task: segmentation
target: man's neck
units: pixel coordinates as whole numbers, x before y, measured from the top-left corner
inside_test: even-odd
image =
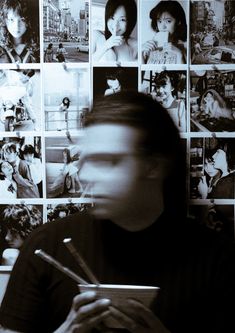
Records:
[[[118,216],[111,218],[111,220],[122,228],[128,231],[134,232],[143,230],[149,227],[160,217],[164,210],[164,206],[163,201],[158,199],[158,203],[151,207],[141,207],[145,209],[138,209],[134,212],[129,211],[131,212],[127,215],[129,216],[122,217]]]

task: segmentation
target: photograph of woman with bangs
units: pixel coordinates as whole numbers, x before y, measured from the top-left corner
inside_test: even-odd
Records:
[[[93,26],[96,27],[93,31],[93,43],[92,47],[93,61],[98,62],[115,61],[122,62],[130,62],[137,61],[138,50],[136,36],[137,32],[135,28],[137,20],[137,5],[135,0],[108,0],[104,6],[104,17],[97,18],[100,29],[97,29],[96,19],[93,20]],[[96,10],[93,7],[93,12]]]
[[[185,64],[187,57],[186,47],[187,35],[187,26],[185,9],[186,5],[186,2],[173,1],[161,1],[157,3],[154,1],[143,1],[141,14],[142,18],[142,64]],[[149,27],[146,24],[146,20],[150,20]],[[146,14],[147,10],[151,6],[149,14]],[[152,37],[149,38],[151,33]]]

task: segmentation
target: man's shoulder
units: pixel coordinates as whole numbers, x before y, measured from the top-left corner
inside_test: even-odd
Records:
[[[78,212],[63,218],[59,218],[54,221],[47,222],[40,226],[31,233],[24,243],[24,247],[35,245],[34,246],[38,244],[43,246],[50,245],[51,248],[56,244],[62,242],[64,238],[69,238],[74,235],[78,235],[89,234],[93,229],[94,220],[89,213],[85,212]]]

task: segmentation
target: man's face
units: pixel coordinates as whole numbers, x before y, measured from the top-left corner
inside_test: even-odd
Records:
[[[85,129],[85,134],[82,152],[80,158],[81,166],[79,174],[80,180],[85,184],[89,184],[91,193],[94,199],[94,215],[103,218],[112,218],[117,219],[137,210],[139,205],[141,205],[143,197],[144,185],[146,188],[146,159],[137,153],[138,143],[141,137],[139,130],[126,125],[110,124],[91,125]]]

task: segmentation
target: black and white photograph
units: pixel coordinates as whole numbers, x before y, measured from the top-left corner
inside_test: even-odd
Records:
[[[44,104],[45,126],[45,131],[64,131],[77,130],[83,128],[83,121],[85,114],[89,108],[89,73],[88,68],[84,67],[80,68],[70,68],[65,70],[62,65],[52,65],[47,64],[44,69]]]
[[[0,163],[0,199],[39,198],[43,196],[43,168],[41,152],[41,137],[6,137],[0,139],[0,154],[1,158]]]
[[[41,91],[40,70],[30,69],[20,70],[0,69],[0,131],[8,132],[27,131],[39,131],[41,128]]]
[[[209,1],[205,1],[191,0],[190,5],[190,17],[191,15],[190,26],[191,62],[193,64],[235,64],[235,24],[234,20],[235,10],[235,3],[233,0]]]
[[[43,0],[43,44],[44,62],[53,63],[60,62],[76,62],[80,63],[89,61],[89,1],[81,0],[68,0],[64,1],[60,0]]]
[[[222,70],[203,70],[198,68],[190,72],[190,99],[191,121],[191,132],[231,132],[235,131],[235,94],[234,83],[235,73],[234,69]]]
[[[137,24],[138,8],[136,0],[92,0],[92,13],[91,18],[92,40],[92,48],[91,46],[92,59],[94,63],[116,63],[120,64],[127,63],[136,63],[138,59],[138,34]]]
[[[0,214],[1,218],[0,227],[0,265],[9,266],[13,266],[16,259],[23,244],[25,240],[30,234],[33,230],[42,225],[43,221],[43,205],[20,203],[14,204],[0,205]]]
[[[93,67],[93,97],[94,99],[98,97],[105,96],[122,91],[127,90],[133,90],[138,91],[138,67]]]
[[[175,124],[181,132],[186,132],[187,127],[186,86],[187,76],[186,71],[173,71],[169,70],[159,71],[147,70],[142,72],[142,78],[141,91],[149,95],[154,99],[160,103],[168,112],[171,116]]]
[[[0,0],[0,332],[15,333],[112,333],[235,333],[235,327],[235,46],[235,0]]]
[[[47,206],[47,222],[51,222],[55,221],[60,218],[66,217],[66,216],[80,212],[84,212],[91,208],[92,208],[93,205],[92,202],[83,202],[79,203],[69,202],[69,203],[49,204]]]
[[[80,150],[80,146],[81,137],[73,137],[69,139],[65,136],[61,137],[48,137],[45,139],[46,169],[46,178],[47,198],[68,198],[72,197],[79,198],[84,198],[88,194],[87,190],[87,186],[84,186],[81,182],[78,175],[80,166],[79,163]]]
[[[168,1],[162,0],[158,1],[148,0],[143,0],[141,3],[141,23],[140,27],[141,31],[141,58],[142,64],[186,64],[187,60],[187,32],[188,18],[187,20],[188,1]]]
[[[192,138],[190,148],[190,193],[191,199],[235,199],[235,138],[218,138],[214,137],[210,138]]]
[[[1,0],[0,7],[0,63],[39,63],[40,61],[39,13],[39,0],[10,0]]]

